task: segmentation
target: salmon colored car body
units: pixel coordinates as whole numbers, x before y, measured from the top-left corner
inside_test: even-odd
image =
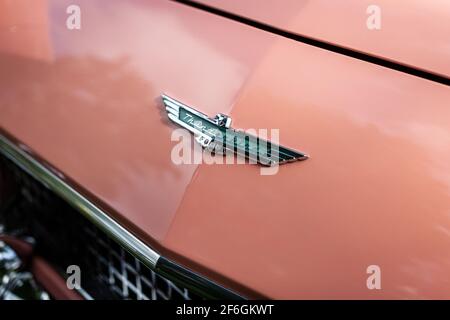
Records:
[[[80,0],[80,29],[67,29],[69,0],[0,1],[0,135],[37,161],[79,193],[149,249],[202,277],[245,298],[305,299],[450,299],[450,43],[450,1],[376,1],[381,10],[380,30],[370,30],[365,23],[370,16],[366,10],[372,1],[259,1],[215,0],[211,1],[111,0],[106,8],[102,0]],[[170,156],[175,144],[170,133],[179,127],[168,119],[160,96],[164,93],[208,115],[225,114],[233,118],[232,128],[279,129],[279,144],[309,154],[309,160],[283,164],[275,175],[261,175],[258,164],[238,165],[174,164]],[[370,286],[372,266],[379,266],[380,288]]]

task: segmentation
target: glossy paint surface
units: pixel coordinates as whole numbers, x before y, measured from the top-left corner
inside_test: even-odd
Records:
[[[11,25],[0,23],[4,40],[0,47],[0,126],[94,195],[99,201],[113,209],[112,215],[143,240],[171,258],[227,286],[249,295],[277,298],[450,298],[450,108],[450,89],[442,85],[285,39],[172,2],[111,0],[106,8],[100,0],[79,1],[82,11],[82,30],[66,29],[66,8],[71,1],[34,1],[36,7],[47,6],[47,10],[37,10],[36,24],[49,26],[33,36],[36,42],[25,44],[7,37]],[[231,114],[235,128],[280,129],[280,144],[307,152],[312,159],[282,166],[276,175],[262,176],[256,165],[174,165],[171,160],[173,125],[167,119],[159,97],[162,91],[212,116],[219,112]],[[382,271],[382,290],[367,290],[368,265],[379,265]],[[1,1],[0,22],[7,9],[21,11],[8,1]],[[29,50],[35,45],[40,53]]]
[[[195,1],[265,23],[296,34],[302,35],[355,50],[448,77],[450,77],[450,2],[446,0],[382,0],[378,1],[362,0],[349,0],[341,1],[319,0],[310,1],[306,0],[264,0],[195,0]],[[380,29],[368,30],[367,21],[371,22],[374,15],[373,5],[379,7]]]

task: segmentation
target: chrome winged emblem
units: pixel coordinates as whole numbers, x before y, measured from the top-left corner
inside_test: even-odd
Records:
[[[203,147],[215,152],[232,152],[263,165],[269,166],[309,159],[306,154],[287,148],[243,131],[231,128],[232,119],[228,116],[223,114],[217,114],[214,118],[210,118],[206,115],[168,96],[163,94],[162,99],[169,118],[171,120],[177,124],[193,133],[197,142],[201,144]]]

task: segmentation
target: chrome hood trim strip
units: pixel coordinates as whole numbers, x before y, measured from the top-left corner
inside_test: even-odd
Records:
[[[183,284],[189,289],[198,294],[210,299],[243,299],[243,297],[207,279],[166,259],[148,246],[114,220],[104,211],[98,207],[72,187],[57,174],[41,163],[26,151],[17,145],[0,132],[0,154],[2,154],[18,166],[70,204],[100,229],[152,270],[172,281]]]

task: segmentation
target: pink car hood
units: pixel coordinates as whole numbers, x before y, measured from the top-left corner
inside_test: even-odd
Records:
[[[0,127],[21,141],[65,175],[87,190],[100,205],[110,208],[111,215],[144,241],[178,262],[250,297],[291,298],[450,298],[450,88],[444,85],[287,39],[180,4],[161,0],[143,1],[110,0],[106,7],[101,0],[78,1],[82,11],[82,30],[66,29],[66,8],[72,1],[33,1],[34,6],[14,7],[7,0],[0,5],[37,18],[31,25],[28,21],[0,22]],[[160,94],[164,92],[212,116],[219,112],[231,114],[236,128],[276,128],[280,130],[280,143],[307,152],[310,160],[283,165],[276,175],[262,176],[257,165],[176,165],[171,160],[173,126],[161,109]],[[372,265],[380,266],[382,274],[382,290],[368,290],[366,269]],[[439,68],[438,54],[429,67]]]
[[[256,0],[195,0],[194,2],[212,7],[296,34],[378,57],[449,78],[450,74],[450,47],[449,43],[450,33],[450,2],[446,0],[425,1],[421,0],[381,0],[376,2],[368,0],[350,0],[340,1],[318,0],[311,1],[303,0],[287,0],[283,1],[271,0],[260,1]],[[379,24],[374,28],[374,17]]]

